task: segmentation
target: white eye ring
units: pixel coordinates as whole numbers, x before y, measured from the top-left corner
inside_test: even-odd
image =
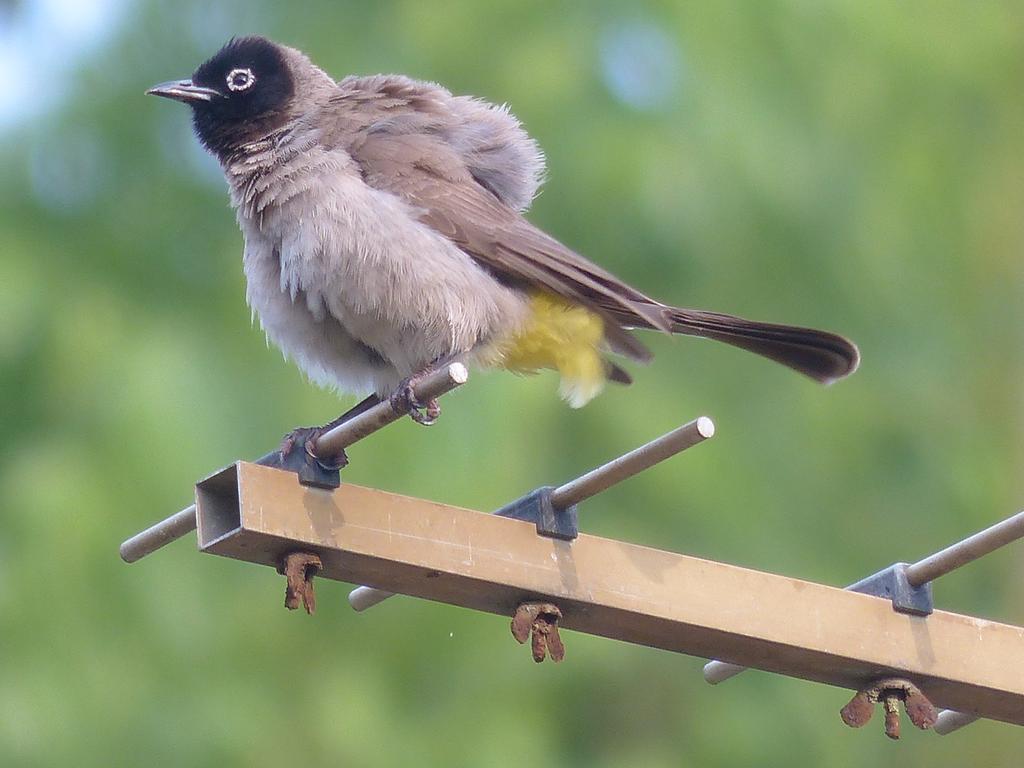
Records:
[[[250,68],[237,68],[230,71],[226,79],[228,89],[235,92],[247,90],[255,83],[256,79]]]

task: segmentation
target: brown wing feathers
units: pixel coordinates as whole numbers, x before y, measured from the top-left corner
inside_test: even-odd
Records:
[[[604,307],[613,307],[639,325],[671,332],[667,309],[549,237],[495,197],[468,174],[450,148],[425,135],[391,135],[371,133],[349,150],[362,168],[367,183],[399,195],[422,211],[420,218],[502,279],[542,288],[607,316],[606,335],[612,350],[641,362],[652,357],[644,345],[610,319]]]
[[[860,357],[856,346],[841,336],[813,329],[756,322],[720,313],[668,307],[650,298],[534,227],[490,190],[477,182],[454,150],[430,132],[393,134],[373,130],[364,132],[347,150],[361,167],[368,184],[398,195],[423,211],[420,219],[460,246],[466,252],[502,279],[541,288],[598,312],[606,319],[606,336],[611,350],[642,362],[651,358],[649,351],[627,331],[635,327],[710,338],[762,355],[826,384],[855,371]],[[618,380],[629,376],[614,366]]]

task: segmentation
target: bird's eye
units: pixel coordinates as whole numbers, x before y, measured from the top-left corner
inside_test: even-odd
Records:
[[[246,68],[237,68],[230,71],[226,78],[227,86],[230,90],[235,92],[247,90],[255,83],[255,77],[250,69]]]

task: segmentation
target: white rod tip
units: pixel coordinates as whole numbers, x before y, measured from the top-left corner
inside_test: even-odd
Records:
[[[709,661],[703,668],[703,676],[706,682],[711,685],[716,685],[737,675],[746,670],[746,668],[739,665],[718,661]]]
[[[713,421],[709,417],[701,416],[696,420],[696,427],[699,434],[705,439],[713,437],[715,433],[715,426]]]
[[[944,710],[938,713],[937,721],[933,727],[934,731],[940,735],[947,735],[956,731],[980,719],[978,715],[952,710]]]
[[[448,368],[448,374],[452,382],[462,385],[468,380],[468,370],[464,364],[459,362],[455,362],[450,364]]]
[[[351,591],[348,596],[348,600],[352,608],[357,612],[361,612],[378,604],[392,597],[394,593],[365,586],[361,586]]]

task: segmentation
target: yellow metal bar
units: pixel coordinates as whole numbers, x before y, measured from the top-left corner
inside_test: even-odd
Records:
[[[858,690],[879,677],[904,676],[916,683],[936,706],[1024,725],[1024,628],[938,611],[925,618],[894,612],[888,600],[799,580],[583,534],[570,543],[537,535],[534,524],[351,485],[330,492],[301,486],[293,473],[241,462],[196,486],[200,548],[208,552],[275,567],[291,551],[310,551],[322,557],[325,577],[509,616],[525,600],[546,598],[561,607],[565,628],[702,657],[714,656],[746,666]]]
[[[553,507],[563,509],[573,504],[577,504],[671,457],[712,437],[715,433],[714,422],[708,417],[702,416],[663,435],[554,489],[551,495]],[[361,612],[394,596],[393,592],[361,586],[350,592],[348,599],[354,610]]]
[[[906,566],[907,582],[916,587],[930,582],[1019,539],[1024,538],[1024,512],[1020,512],[975,534],[917,562]],[[713,685],[723,682],[745,671],[743,666],[716,660],[712,660],[703,667],[704,680]],[[940,719],[940,724],[935,727],[941,734],[944,721]]]

